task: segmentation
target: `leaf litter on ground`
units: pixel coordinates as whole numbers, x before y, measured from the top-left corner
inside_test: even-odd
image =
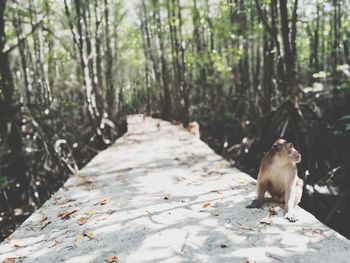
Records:
[[[252,231],[256,231],[248,225],[237,222],[238,226],[243,229]]]
[[[41,225],[40,229],[42,230],[43,229],[52,222],[50,221],[49,220],[47,216],[43,216],[42,220],[41,221]]]
[[[97,214],[97,211],[95,210],[88,210],[83,213],[90,216],[96,215],[94,214]]]
[[[77,247],[81,245],[84,240],[84,237],[88,237],[90,241],[91,240],[95,237],[94,236],[92,231],[88,229],[89,230],[83,230],[85,231],[81,234],[78,234],[75,238],[75,244]]]
[[[109,263],[119,263],[119,258],[116,256],[110,256],[104,259],[104,260]]]
[[[58,217],[59,217],[63,220],[64,219],[69,219],[73,214],[77,212],[77,209],[76,208],[72,208],[74,209],[59,212]]]
[[[98,204],[102,206],[103,205],[107,204],[111,201],[107,198],[103,198],[105,199],[102,199],[94,205],[98,205]]]
[[[81,217],[77,220],[77,224],[82,225],[86,223],[88,219],[89,218],[83,217]]]

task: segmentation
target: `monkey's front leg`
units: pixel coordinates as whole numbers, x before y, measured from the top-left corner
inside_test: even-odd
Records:
[[[284,217],[286,219],[291,222],[295,222],[298,220],[294,213],[295,199],[295,193],[294,188],[296,187],[289,186],[285,194],[285,205],[286,213]]]

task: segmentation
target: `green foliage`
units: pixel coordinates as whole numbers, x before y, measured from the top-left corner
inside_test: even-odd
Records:
[[[350,137],[350,115],[347,115],[343,116],[334,122],[332,129],[333,129],[333,133],[337,136],[343,137],[347,139],[347,141]]]

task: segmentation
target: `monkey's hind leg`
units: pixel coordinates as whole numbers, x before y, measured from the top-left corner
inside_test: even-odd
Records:
[[[261,208],[261,207],[263,204],[265,193],[267,189],[267,183],[266,181],[261,179],[262,178],[260,174],[259,173],[257,184],[257,199],[253,200],[251,204],[245,207],[248,208]]]
[[[249,209],[254,208],[260,208],[261,206],[260,204],[259,206],[257,199],[254,199],[251,204],[250,204],[245,207]]]

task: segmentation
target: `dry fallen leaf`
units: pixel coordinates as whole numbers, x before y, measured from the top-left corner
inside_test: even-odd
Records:
[[[219,162],[215,164],[216,168],[217,169],[221,169],[225,167],[225,165],[226,164]]]
[[[88,239],[93,239],[94,238],[93,233],[91,230],[86,230],[83,232],[83,236],[86,236],[90,238]]]
[[[281,208],[280,206],[272,206],[270,207],[269,208],[269,213],[272,215],[276,215]]]
[[[241,185],[245,185],[249,183],[249,181],[240,177],[241,176],[237,176],[233,177],[233,178],[236,184]]]
[[[86,223],[87,222],[87,218],[86,217],[82,217],[77,220],[77,224],[82,225]]]
[[[69,219],[71,216],[72,215],[77,212],[77,208],[76,210],[75,208],[70,210],[64,211],[59,212],[58,217],[59,217],[63,220],[64,219]]]
[[[57,205],[61,205],[76,201],[76,199],[68,198],[67,198],[63,200],[61,200],[61,196],[59,199],[58,197],[55,201],[54,199],[54,204]]]
[[[56,205],[57,203],[62,197],[54,197],[53,200],[53,204]]]
[[[80,234],[76,236],[76,242],[75,243],[77,247],[83,242],[84,238],[84,236]]]
[[[261,220],[260,221],[261,224],[270,225],[271,225],[272,221],[272,214],[269,214],[269,215],[265,217]]]
[[[45,228],[45,227],[51,223],[51,220],[50,222],[46,216],[44,216],[41,222],[41,230]]]
[[[88,186],[94,183],[95,181],[94,179],[89,177],[83,176],[79,175],[81,174],[76,174],[75,176],[78,180],[79,182],[76,183],[75,186],[79,186],[88,185]]]
[[[96,204],[104,205],[106,204],[109,203],[109,199],[105,198],[103,199],[102,199],[97,203],[95,204],[98,205]]]
[[[94,238],[93,233],[91,230],[86,230],[82,233],[84,234],[80,234],[76,236],[76,241],[75,243],[77,247],[83,242],[84,238],[84,237],[88,237],[90,240]]]
[[[117,211],[116,209],[112,209],[106,212],[108,213],[106,214],[111,215]]]
[[[249,226],[245,224],[242,224],[237,222],[237,223],[239,226],[241,228],[246,230],[255,231],[254,229]]]
[[[222,194],[223,193],[219,190],[213,190],[210,192],[214,192],[218,194]]]
[[[205,202],[202,206],[203,209],[208,209],[209,208],[211,204],[208,202],[206,204]]]
[[[90,216],[96,215],[97,213],[97,211],[95,210],[86,210],[84,214]]]
[[[104,259],[104,260],[109,263],[119,263],[119,258],[116,256],[111,256]]]
[[[213,169],[212,169],[208,171],[208,174],[213,174],[224,175],[225,173],[225,172]]]
[[[118,173],[130,171],[131,170],[135,168],[131,167],[127,167],[125,168],[119,169],[114,172],[117,172]]]
[[[96,214],[98,212],[95,210],[89,210],[85,211],[85,213],[86,215],[90,215],[91,216]]]
[[[149,212],[151,211],[145,210],[148,214],[153,215],[153,213]]]
[[[61,241],[54,240],[52,244],[47,247],[50,248],[55,246],[63,242]]]
[[[313,235],[320,235],[324,232],[320,229],[313,229],[312,232]]]

